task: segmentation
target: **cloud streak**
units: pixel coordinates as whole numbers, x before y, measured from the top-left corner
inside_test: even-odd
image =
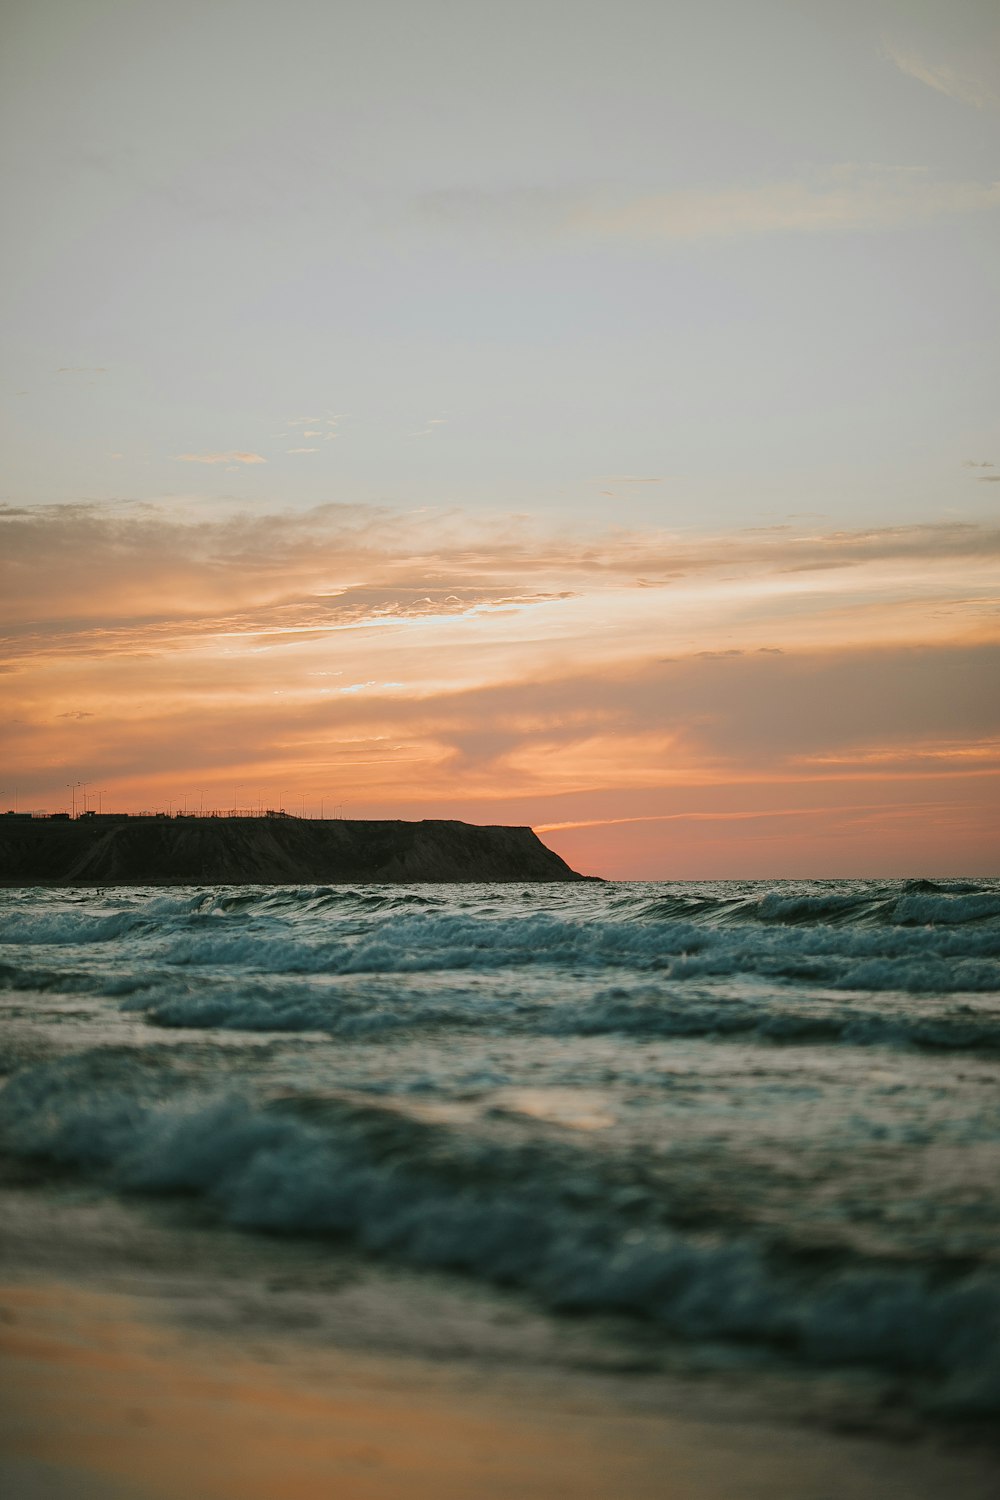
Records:
[[[929,59],[916,51],[887,44],[885,51],[888,58],[900,72],[941,94],[979,110],[1000,109],[1000,90],[995,75],[998,71],[995,60],[991,60],[988,48],[976,57],[968,55],[959,60]]]
[[[649,243],[756,237],[765,235],[887,230],[938,219],[1000,208],[1000,182],[942,180],[922,168],[846,163],[796,179],[687,190],[667,190],[628,195],[598,192],[577,194],[542,189],[505,193],[453,190],[427,194],[415,206],[422,222],[444,228],[470,228],[573,240],[616,240]]]
[[[254,452],[244,451],[228,451],[198,454],[188,453],[176,455],[177,461],[209,465],[222,464],[230,465],[237,464],[243,464],[250,465],[267,463],[266,458]]]
[[[846,605],[891,606],[900,618],[911,598],[925,617],[928,605],[975,610],[995,583],[1000,559],[1000,528],[958,523],[827,532],[786,527],[714,537],[656,531],[545,528],[523,517],[484,518],[474,522],[452,512],[409,516],[378,507],[328,505],[301,512],[181,519],[159,509],[82,505],[0,511],[0,627],[38,650],[99,649],[117,649],[129,633],[136,650],[214,634],[280,636],[421,619],[426,622],[547,605],[595,645],[628,618],[655,628],[666,607],[679,629],[688,617],[702,634],[693,650],[734,650],[725,633],[738,627],[744,635],[739,647],[781,646],[783,640],[752,639],[747,624],[753,615],[783,638],[790,618],[834,614]],[[608,623],[598,635],[583,619],[597,596]],[[709,609],[718,622],[713,628],[697,610]]]

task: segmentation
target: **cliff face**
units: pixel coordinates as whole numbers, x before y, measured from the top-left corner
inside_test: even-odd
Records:
[[[288,818],[139,818],[118,822],[99,820],[0,820],[0,883],[9,886],[46,885],[298,884],[302,883],[525,882],[576,880],[580,878],[527,827],[481,826],[449,821],[328,821]]]

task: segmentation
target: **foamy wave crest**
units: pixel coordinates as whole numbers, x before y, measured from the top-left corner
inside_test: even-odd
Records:
[[[893,920],[901,924],[948,924],[955,925],[992,920],[1000,917],[1000,898],[994,893],[950,894],[919,892],[908,892],[894,903]]]
[[[788,924],[811,923],[839,924],[887,917],[890,905],[884,898],[826,893],[819,895],[789,895],[779,892],[769,892],[752,909],[753,916],[763,922]]]
[[[676,891],[643,904],[639,914],[664,920],[682,920],[710,926],[743,924],[880,927],[926,925],[946,927],[995,921],[1000,917],[1000,894],[961,883],[941,885],[926,881],[909,882],[902,890],[863,883],[856,889],[770,890],[761,895],[746,892],[723,896]]]
[[[620,989],[598,994],[586,1004],[558,1009],[541,1028],[555,1034],[599,1035],[618,1034],[646,1038],[741,1036],[771,1043],[808,1043],[841,1042],[856,1046],[917,1047],[930,1050],[1000,1050],[1000,1016],[968,1005],[947,1009],[898,1010],[885,1014],[855,1005],[841,1005],[818,999],[782,1005],[774,996],[757,1000],[691,998],[665,990],[628,991]]]
[[[25,913],[8,920],[4,923],[3,939],[5,943],[29,946],[74,946],[107,942],[147,930],[156,925],[155,919],[128,910],[101,916],[63,912],[33,915]]]
[[[204,892],[197,891],[177,896],[146,897],[131,895],[110,911],[93,910],[86,900],[69,901],[65,897],[59,905],[34,909],[26,903],[6,906],[1,937],[4,944],[23,946],[61,946],[72,947],[108,942],[135,935],[167,933],[184,924],[194,915],[211,910],[211,902]]]
[[[238,1030],[260,1032],[321,1032],[345,1038],[372,1038],[402,1030],[432,1029],[450,1026],[477,1027],[503,1026],[518,1019],[523,1009],[514,1001],[496,996],[427,993],[379,982],[348,986],[331,983],[322,987],[245,981],[229,987],[216,982],[206,987],[151,995],[146,988],[127,1000],[123,1008],[143,1011],[150,1022],[165,1027]]]
[[[556,1310],[630,1312],[688,1339],[738,1339],[825,1366],[865,1364],[917,1377],[928,1401],[966,1411],[988,1411],[1000,1401],[1000,1287],[982,1274],[934,1282],[916,1270],[843,1261],[827,1271],[746,1234],[688,1236],[673,1229],[647,1193],[606,1183],[600,1158],[580,1159],[567,1147],[497,1141],[455,1132],[342,1096],[285,1097],[257,1103],[245,1096],[176,1095],[179,1075],[166,1064],[104,1051],[21,1071],[0,1094],[0,1131],[7,1150],[99,1171],[124,1190],[199,1193],[224,1221],[247,1228],[347,1237],[368,1251],[524,1287]]]
[[[402,974],[438,971],[584,967],[596,971],[620,968],[660,972],[675,980],[745,974],[822,984],[841,989],[895,989],[915,993],[995,990],[1000,952],[1000,928],[977,929],[792,927],[763,930],[701,928],[691,923],[582,922],[541,915],[519,918],[428,914],[398,917],[359,930],[319,928],[309,937],[251,928],[203,928],[174,937],[163,949],[164,960],[177,967],[243,966],[264,974]]]
[[[771,991],[754,995],[712,995],[669,982],[620,984],[590,992],[566,979],[560,984],[538,984],[532,994],[484,991],[473,986],[429,978],[410,984],[391,979],[341,978],[320,982],[247,981],[153,991],[143,989],[123,1003],[159,1026],[265,1032],[319,1032],[348,1039],[375,1039],[402,1031],[416,1033],[456,1027],[502,1035],[569,1036],[621,1035],[638,1039],[739,1036],[770,1044],[827,1043],[950,1051],[1000,1051],[1000,1013],[986,1002],[943,1003],[932,997],[889,1006],[863,995],[846,1002],[829,995]]]

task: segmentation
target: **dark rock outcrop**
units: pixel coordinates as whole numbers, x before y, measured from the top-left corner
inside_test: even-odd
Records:
[[[149,818],[0,820],[0,884],[11,886],[465,882],[549,882],[581,879],[527,827],[481,826],[454,821],[365,821],[258,818]]]

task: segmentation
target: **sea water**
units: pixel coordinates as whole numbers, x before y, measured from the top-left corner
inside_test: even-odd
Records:
[[[557,1315],[614,1315],[666,1346],[815,1372],[876,1371],[924,1409],[981,1416],[1000,1405],[1000,882],[854,882],[276,887],[8,891],[0,894],[0,1149],[125,1194],[194,1195],[210,1224],[326,1238],[366,1256],[504,1285]]]

